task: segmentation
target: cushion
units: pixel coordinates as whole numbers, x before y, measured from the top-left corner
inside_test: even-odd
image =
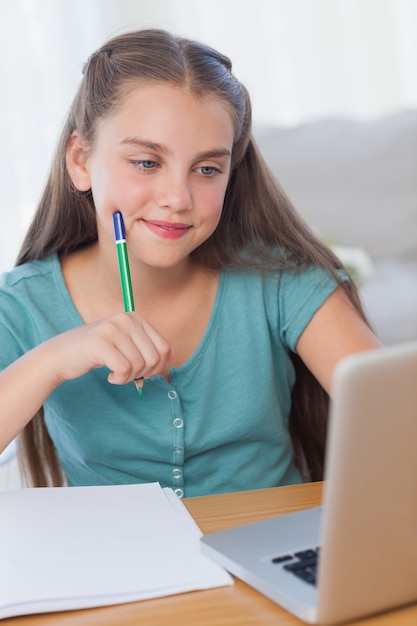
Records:
[[[294,128],[262,127],[255,128],[254,135],[269,166],[303,217],[325,237],[342,245],[363,247],[374,258],[395,257],[417,260],[417,111],[406,111],[373,121],[361,121],[345,119],[329,119],[308,123]]]
[[[417,340],[417,263],[388,259],[376,262],[373,269],[373,273],[361,288],[361,296],[365,311],[374,330],[385,345],[406,342],[412,340]]]

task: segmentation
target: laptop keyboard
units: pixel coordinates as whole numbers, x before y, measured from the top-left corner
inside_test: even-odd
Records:
[[[320,548],[311,548],[291,554],[283,555],[272,558],[272,563],[282,564],[283,569],[297,576],[306,582],[313,585],[317,585],[317,573],[319,552]]]

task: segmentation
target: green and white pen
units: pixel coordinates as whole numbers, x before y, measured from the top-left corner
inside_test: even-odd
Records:
[[[125,312],[130,312],[134,311],[134,303],[130,272],[127,249],[123,217],[120,211],[113,213],[113,220],[115,239],[118,261],[120,277],[124,308]],[[143,395],[144,378],[139,378],[134,381],[140,397]]]

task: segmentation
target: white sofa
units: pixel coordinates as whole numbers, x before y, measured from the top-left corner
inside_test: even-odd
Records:
[[[417,111],[404,111],[373,121],[358,121],[346,119],[334,119],[320,120],[293,128],[263,127],[256,128],[254,133],[262,152],[273,172],[301,214],[324,238],[342,245],[362,248],[371,256],[373,269],[372,274],[361,287],[363,304],[375,331],[386,345],[417,339]]]

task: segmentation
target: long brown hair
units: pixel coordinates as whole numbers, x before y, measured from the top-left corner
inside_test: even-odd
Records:
[[[251,106],[247,90],[233,75],[230,60],[206,45],[172,35],[166,31],[152,29],[123,34],[110,40],[91,56],[84,69],[84,75],[62,131],[45,189],[17,260],[17,265],[55,253],[64,255],[97,241],[97,227],[92,192],[80,192],[74,188],[67,171],[65,160],[66,150],[71,135],[76,128],[87,144],[93,146],[99,121],[111,116],[131,89],[141,84],[163,81],[187,89],[198,97],[210,96],[226,104],[232,116],[235,134],[232,156],[232,172],[225,198],[221,220],[215,233],[192,254],[205,266],[216,268],[240,268],[260,272],[291,268],[296,272],[311,264],[325,267],[338,281],[359,313],[364,317],[356,289],[351,281],[342,282],[336,273],[342,264],[307,226],[297,213],[265,163],[251,134]],[[306,479],[317,480],[322,478],[328,406],[328,396],[296,354],[292,356],[297,376],[293,394],[289,425],[297,461]],[[26,479],[35,486],[62,485],[64,481],[53,443],[48,434],[41,410],[24,429],[19,438],[19,455]]]

